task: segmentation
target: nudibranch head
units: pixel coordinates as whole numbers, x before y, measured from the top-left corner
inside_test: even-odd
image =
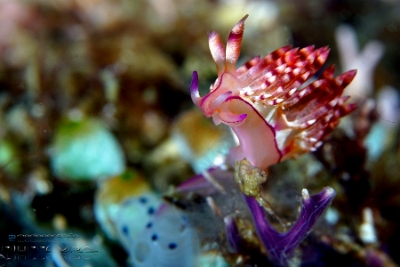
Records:
[[[196,71],[192,72],[191,95],[193,101],[207,117],[212,117],[215,124],[223,123],[231,127],[238,138],[240,144],[230,151],[231,161],[237,161],[245,158],[254,166],[264,169],[283,160],[314,150],[321,144],[321,140],[329,134],[336,126],[341,118],[355,109],[355,104],[346,104],[347,97],[342,96],[343,89],[355,78],[356,70],[351,70],[334,78],[334,66],[329,67],[324,71],[319,79],[305,86],[302,85],[313,76],[324,64],[329,54],[329,47],[324,47],[316,49],[312,46],[300,49],[287,46],[280,48],[263,58],[255,57],[236,70],[236,63],[239,57],[246,16],[234,26],[229,35],[226,49],[219,34],[214,31],[209,34],[209,44],[212,56],[216,64],[218,77],[207,95],[200,97],[198,90],[198,76]]]

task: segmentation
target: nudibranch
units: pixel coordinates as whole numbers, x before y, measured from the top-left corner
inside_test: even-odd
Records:
[[[205,96],[200,97],[198,89],[198,73],[193,71],[191,86],[191,96],[193,101],[207,117],[212,117],[215,124],[223,123],[231,127],[239,141],[239,145],[231,149],[230,154],[232,163],[246,158],[252,165],[265,170],[270,166],[286,159],[314,150],[321,144],[321,140],[329,134],[339,122],[340,118],[346,115],[355,109],[355,104],[349,104],[345,103],[348,97],[342,96],[343,89],[355,78],[356,70],[351,70],[334,78],[334,66],[326,68],[319,79],[306,85],[302,85],[307,81],[324,65],[329,53],[329,47],[324,47],[316,49],[312,46],[300,49],[287,46],[280,48],[263,58],[255,57],[237,69],[236,64],[239,57],[244,30],[246,16],[237,23],[229,34],[226,49],[219,34],[214,31],[209,34],[209,44],[212,56],[216,64],[218,77]]]

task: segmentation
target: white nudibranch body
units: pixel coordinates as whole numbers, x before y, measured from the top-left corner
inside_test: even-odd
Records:
[[[129,252],[132,262],[135,267],[194,267],[196,264],[196,260],[200,250],[200,246],[196,231],[190,225],[185,215],[174,208],[164,206],[166,209],[160,209],[148,223],[143,231],[138,238],[132,242],[132,246]]]
[[[119,239],[124,247],[130,255],[130,260],[134,267],[192,267],[196,266],[197,256],[199,255],[200,247],[199,241],[196,230],[191,226],[185,214],[173,207],[166,205],[158,205],[162,202],[152,194],[146,194],[139,197],[130,198],[123,203],[118,213],[116,225],[118,232]]]
[[[139,236],[145,227],[149,220],[151,220],[161,203],[161,201],[157,195],[152,193],[147,193],[149,194],[144,194],[138,197],[133,197],[129,198],[123,202],[120,206],[116,215],[114,224],[117,229],[118,239],[126,250],[129,251],[132,245],[132,241]]]

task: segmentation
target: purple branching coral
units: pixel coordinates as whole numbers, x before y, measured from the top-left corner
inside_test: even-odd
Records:
[[[209,42],[211,53],[217,67],[218,78],[204,97],[199,97],[197,72],[193,72],[191,87],[192,99],[206,117],[212,117],[215,124],[223,123],[231,127],[239,141],[239,145],[231,149],[229,155],[230,161],[235,167],[234,180],[239,187],[252,214],[257,233],[270,258],[282,265],[287,265],[291,255],[335,196],[335,191],[329,187],[323,189],[321,193],[311,196],[305,188],[302,193],[303,197],[301,210],[298,220],[286,233],[280,233],[273,228],[265,216],[263,208],[268,208],[260,193],[260,184],[266,181],[268,167],[284,160],[315,150],[326,136],[338,125],[340,118],[350,113],[356,108],[355,104],[346,104],[348,97],[342,96],[343,90],[354,78],[356,71],[352,70],[334,78],[334,66],[329,67],[322,72],[321,78],[306,85],[302,85],[308,80],[324,65],[330,50],[326,47],[316,49],[312,46],[300,49],[287,46],[281,48],[262,58],[257,56],[236,70],[236,63],[239,57],[246,16],[232,28],[225,48],[219,34],[214,31],[209,34]],[[227,217],[225,221],[227,239],[233,248],[240,250],[242,240],[238,234],[237,228],[231,218]]]
[[[266,219],[263,207],[261,207],[255,199],[251,197],[245,196],[245,199],[252,213],[255,224],[256,230],[261,241],[271,257],[276,261],[283,265],[285,265],[295,249],[307,234],[328,205],[329,205],[335,196],[335,192],[332,188],[328,187],[323,189],[320,193],[310,196],[307,190],[303,188],[302,195],[302,207],[298,219],[288,232],[282,233],[275,230]]]

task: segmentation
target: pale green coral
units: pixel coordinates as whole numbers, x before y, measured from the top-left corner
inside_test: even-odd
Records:
[[[121,173],[125,168],[125,161],[122,149],[116,139],[106,127],[98,121],[91,119],[84,119],[80,121],[64,121],[57,129],[52,147],[51,160],[51,164],[54,175],[60,178],[79,180],[90,180],[108,177]]]
[[[12,176],[15,176],[19,174],[21,170],[20,162],[16,155],[16,151],[14,146],[9,142],[7,140],[3,139],[4,140],[0,140],[0,169],[1,169],[6,173]]]

